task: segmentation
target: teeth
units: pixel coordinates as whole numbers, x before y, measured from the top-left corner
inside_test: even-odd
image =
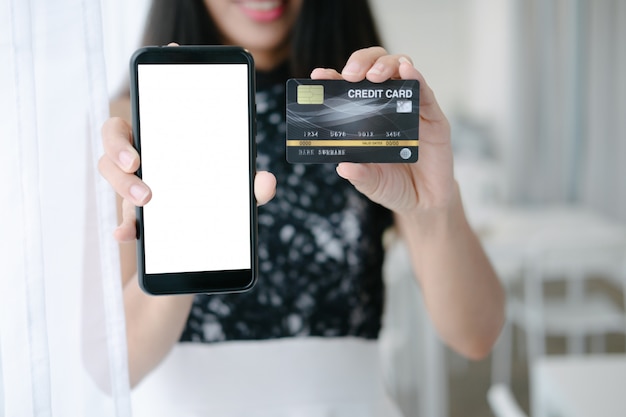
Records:
[[[282,1],[250,1],[244,3],[244,6],[249,9],[261,11],[267,11],[272,10],[280,6],[281,2]]]

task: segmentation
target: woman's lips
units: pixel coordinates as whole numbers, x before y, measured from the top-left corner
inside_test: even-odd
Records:
[[[244,14],[253,20],[259,22],[267,22],[275,20],[281,17],[285,9],[285,3],[281,0],[250,0],[248,1],[243,1],[239,3],[240,7]]]

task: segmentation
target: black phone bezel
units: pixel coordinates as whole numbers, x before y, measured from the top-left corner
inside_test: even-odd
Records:
[[[138,49],[132,56],[130,62],[130,91],[132,115],[132,125],[134,146],[141,156],[141,142],[139,112],[139,95],[138,64],[217,64],[240,63],[246,64],[248,69],[248,120],[249,130],[250,214],[251,218],[250,243],[251,269],[211,271],[188,271],[154,274],[146,274],[145,267],[143,207],[136,207],[137,243],[137,268],[139,284],[143,291],[152,295],[207,293],[229,293],[246,291],[252,288],[256,282],[258,273],[257,240],[257,205],[254,193],[254,179],[256,172],[256,156],[255,77],[254,62],[251,54],[242,47],[218,45],[214,46],[149,46]],[[135,172],[138,177],[142,178],[141,167]]]

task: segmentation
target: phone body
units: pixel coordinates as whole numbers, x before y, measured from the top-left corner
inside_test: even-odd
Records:
[[[140,287],[149,294],[175,294],[241,292],[252,288],[257,278],[257,216],[254,183],[256,159],[255,136],[255,87],[254,62],[251,55],[243,48],[224,46],[141,47],[131,58],[131,98],[134,144],[141,157],[140,167],[136,174],[152,189],[152,200],[143,207],[137,207],[137,268]]]

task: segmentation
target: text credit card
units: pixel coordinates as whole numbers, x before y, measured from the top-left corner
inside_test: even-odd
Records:
[[[366,80],[357,83],[340,80],[289,79],[287,83],[287,110],[286,146],[288,163],[336,163],[345,161],[367,163],[410,163],[418,160],[419,84],[418,80],[389,80],[383,83],[373,83]]]

